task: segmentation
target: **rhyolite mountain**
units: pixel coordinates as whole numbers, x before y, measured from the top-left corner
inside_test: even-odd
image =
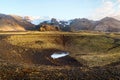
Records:
[[[114,16],[112,17],[118,20],[120,20],[120,15],[115,15],[117,16]]]
[[[20,31],[33,30],[35,29],[35,25],[31,23],[24,19],[23,18],[23,17],[18,16],[14,15],[10,15],[0,14],[0,31]]]
[[[120,21],[114,18],[110,17],[106,17],[98,21],[89,20],[84,18],[80,18],[67,21],[58,21],[55,19],[51,19],[51,21],[45,21],[42,23],[38,25],[40,25],[44,23],[45,24],[53,25],[58,27],[61,29],[59,30],[66,31],[70,31],[74,32],[82,30],[96,31],[111,32],[119,32],[120,30]]]
[[[71,31],[75,31],[84,30],[94,30],[95,21],[94,23],[94,21],[83,18],[81,19],[76,19],[72,20],[71,24],[69,25],[71,29]]]
[[[119,32],[120,30],[120,22],[118,18],[120,17],[115,18],[109,17],[104,18],[98,21],[95,21],[84,18],[79,18],[68,20],[58,20],[54,18],[50,19],[47,18],[41,21],[41,19],[37,18],[37,23],[38,22],[40,23],[37,25],[32,23],[35,22],[36,22],[36,18],[34,22],[34,20],[35,19],[28,16],[20,17],[22,16],[12,15],[0,14],[0,31],[25,31],[32,30],[47,31],[70,31],[74,32],[83,30],[94,31],[112,32]]]
[[[102,19],[95,25],[95,29],[94,30],[108,32],[119,32],[120,30],[120,21],[113,18],[107,17]]]

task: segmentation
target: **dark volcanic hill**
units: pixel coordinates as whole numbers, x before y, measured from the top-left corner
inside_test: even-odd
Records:
[[[0,14],[0,31],[20,31],[33,30],[35,28],[33,24],[32,24],[26,20],[19,16],[15,16],[11,15]]]

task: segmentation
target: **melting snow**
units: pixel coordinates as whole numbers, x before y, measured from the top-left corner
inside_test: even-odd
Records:
[[[55,59],[63,57],[69,55],[69,53],[67,52],[61,52],[59,53],[53,53],[51,56],[51,58]]]
[[[70,20],[68,21],[67,21],[66,25],[71,25],[69,24],[73,21]]]

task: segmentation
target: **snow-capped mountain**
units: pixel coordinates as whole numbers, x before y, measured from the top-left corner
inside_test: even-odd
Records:
[[[12,15],[0,14],[0,31],[20,31],[35,30],[39,30],[39,29],[43,24],[43,26],[47,25],[45,26],[52,29],[50,30],[57,30],[55,29],[62,31],[74,31],[87,30],[98,31],[113,32],[120,32],[120,15],[111,17],[106,17],[98,21],[95,21],[84,18],[78,18],[70,20],[62,20],[54,18],[46,17],[40,17],[24,16]],[[53,28],[54,27],[56,28]]]
[[[32,23],[33,24],[37,25],[41,23],[42,22],[51,20],[51,18],[47,17],[38,17],[40,16],[36,17],[28,16],[24,16],[23,18],[28,21]]]
[[[23,19],[24,19],[32,23],[32,24],[38,25],[39,24],[43,22],[44,22],[44,21],[48,23],[56,23],[57,22],[58,24],[63,24],[64,23],[64,25],[70,25],[71,22],[71,20],[60,20],[60,19],[50,18],[50,17],[39,17],[39,16],[38,17],[34,17],[34,16],[23,16]],[[54,19],[55,19],[55,20]],[[55,22],[54,22],[55,21]]]

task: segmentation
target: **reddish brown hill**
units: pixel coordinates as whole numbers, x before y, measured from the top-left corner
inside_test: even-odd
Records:
[[[42,24],[41,26],[40,24],[40,29],[38,30],[43,31],[59,31],[60,30],[57,26],[46,24]]]

